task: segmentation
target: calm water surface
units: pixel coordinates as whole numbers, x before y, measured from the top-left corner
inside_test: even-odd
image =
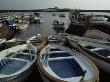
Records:
[[[50,34],[55,34],[55,31],[51,28],[53,27],[52,24],[54,20],[58,20],[62,22],[65,22],[65,26],[66,28],[69,23],[67,22],[68,18],[68,14],[70,13],[66,12],[62,12],[67,16],[65,17],[59,17],[59,14],[61,13],[56,13],[55,12],[56,16],[52,16],[53,13],[51,12],[43,12],[41,13],[42,17],[42,18],[44,22],[43,22],[40,24],[33,24],[29,25],[29,27],[25,29],[22,30],[21,34],[14,36],[17,38],[25,40],[24,39],[26,40],[30,37],[37,34],[41,34],[45,36],[52,35]]]

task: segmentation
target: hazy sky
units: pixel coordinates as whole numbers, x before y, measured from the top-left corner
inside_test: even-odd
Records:
[[[0,9],[38,9],[43,8],[41,9],[45,8],[57,6],[60,8],[72,8],[76,9],[74,8],[80,9],[78,8],[83,9],[103,9],[110,10],[110,0],[0,0]]]

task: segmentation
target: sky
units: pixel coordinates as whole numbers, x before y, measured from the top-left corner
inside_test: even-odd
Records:
[[[21,9],[39,9],[52,8],[56,6],[60,8],[64,8],[79,9],[93,9],[98,10],[96,9],[101,10],[110,10],[110,0],[0,0],[0,10],[5,9],[14,9],[12,10]]]

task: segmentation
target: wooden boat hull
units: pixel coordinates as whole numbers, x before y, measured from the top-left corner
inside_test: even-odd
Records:
[[[38,60],[37,65],[38,69],[43,80],[43,82],[66,82],[61,80],[60,80],[50,75],[43,69],[42,65],[39,61],[39,60],[40,59],[38,55]]]
[[[1,81],[6,82],[22,82],[26,80],[32,72],[34,68],[32,67],[34,66],[30,67],[30,69],[28,69],[22,73],[18,75],[7,78],[5,78]]]
[[[40,63],[37,65],[41,76],[43,80],[43,82],[65,82],[67,81],[60,80],[54,77],[53,77],[46,72],[41,66]],[[94,80],[92,79],[84,82],[99,82],[99,78],[96,79],[98,80]],[[97,78],[97,73],[96,76]],[[94,78],[95,78],[95,77],[94,76]]]
[[[100,69],[103,70],[104,72],[110,73],[110,69],[109,69],[110,68],[110,62],[109,61],[110,59],[109,58],[104,58],[104,57],[97,55],[96,57],[94,55],[96,54],[94,52],[91,52],[90,50],[83,48],[83,50],[85,50],[85,51],[87,54],[85,54],[88,58],[91,59]],[[107,60],[108,59],[108,61]],[[90,55],[89,54],[90,54]],[[93,54],[94,54],[94,55]]]
[[[28,61],[27,66],[24,67],[24,69],[22,68],[23,69],[12,74],[10,74],[8,75],[8,74],[6,74],[7,76],[6,77],[3,77],[4,78],[0,77],[0,82],[21,82],[27,79],[26,78],[31,74],[31,72],[33,71],[35,63],[37,58],[36,54],[34,54],[33,59],[31,62],[30,60],[27,59],[27,60],[25,60],[25,58],[24,58],[24,61]],[[29,48],[34,46],[28,45],[27,44],[26,45],[24,44],[24,45],[19,45],[11,48],[9,48],[10,51],[9,53],[12,51],[14,51],[16,52],[19,51],[20,48],[22,50],[22,48],[24,49],[24,51],[25,51],[25,49],[27,46],[31,46],[27,48]],[[9,57],[7,56],[7,52],[5,57]],[[19,48],[19,49],[15,50],[16,48]],[[21,57],[18,57],[18,60],[20,60],[19,58]],[[20,66],[19,62],[17,64],[19,64],[18,66]],[[3,51],[1,53],[4,52],[5,53],[5,51]],[[2,57],[2,60],[4,57]],[[36,51],[34,51],[35,53]],[[21,59],[23,61],[23,59]],[[35,47],[34,50],[35,50]],[[5,75],[5,72],[4,75]],[[21,47],[23,47],[21,48]],[[16,55],[16,56],[18,56]],[[16,58],[17,59],[17,57]],[[16,68],[17,69],[17,67]],[[13,70],[15,69],[15,68]],[[32,49],[33,49],[33,48]],[[24,52],[25,53],[25,52]],[[4,54],[5,55],[5,54]],[[18,54],[19,55],[19,54]],[[11,59],[10,59],[11,60]],[[12,62],[13,63],[13,62]],[[21,63],[22,64],[22,63]],[[14,65],[14,64],[13,64]]]
[[[44,82],[67,82],[62,79],[57,78],[49,74],[45,69],[45,66],[44,68],[42,61],[41,63],[41,58],[39,54],[37,62],[37,66],[41,75]],[[87,57],[83,56],[85,60],[86,58],[87,62],[88,60],[90,64],[91,62],[91,64],[94,69],[95,70],[94,75],[91,79],[85,80],[83,81],[86,82],[99,82],[98,74],[99,76],[98,72],[99,73],[97,68]],[[79,58],[80,58],[80,57],[79,56]],[[70,82],[71,82],[71,81],[70,80]],[[75,82],[76,82],[76,81],[75,80]]]
[[[72,47],[78,51],[82,53],[88,58],[96,64],[99,68],[108,73],[110,73],[110,69],[109,71],[110,65],[110,58],[106,58],[102,56],[98,55],[95,55],[97,54],[83,47],[79,44],[73,41],[71,42],[70,40],[70,44],[73,45],[70,47]]]

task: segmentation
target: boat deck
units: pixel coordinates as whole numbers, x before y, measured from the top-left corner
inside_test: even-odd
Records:
[[[78,63],[73,59],[66,59],[64,60],[59,60],[49,61],[49,65],[50,67],[59,77],[64,78],[68,78],[78,76],[82,76],[83,72],[82,68],[81,68],[79,64],[78,66]]]

